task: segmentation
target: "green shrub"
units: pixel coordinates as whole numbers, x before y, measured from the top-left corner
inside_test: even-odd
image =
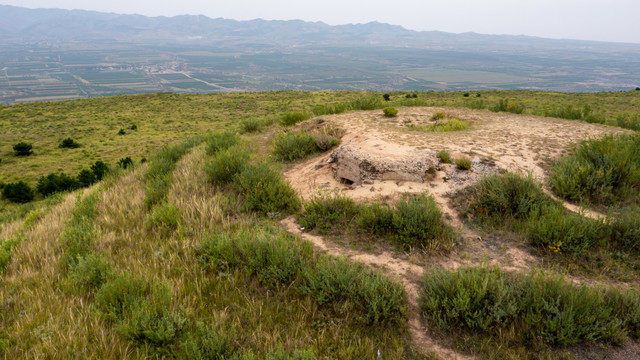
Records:
[[[265,214],[274,214],[282,212],[287,213],[293,212],[300,207],[300,201],[292,188],[282,177],[279,172],[272,168],[268,163],[263,162],[256,164],[250,164],[244,167],[241,172],[236,175],[233,184],[243,197],[245,201],[247,208]]]
[[[635,134],[631,135],[609,135],[597,140],[582,141],[573,151],[571,155],[563,157],[555,164],[551,179],[551,185],[555,192],[562,197],[576,201],[588,200],[604,204],[611,204],[622,200],[638,192],[640,185],[640,135]]]
[[[23,142],[22,142],[15,144],[13,147],[14,152],[16,156],[28,156],[32,154],[33,153],[32,148],[32,144],[27,143]]]
[[[545,206],[541,208],[536,208],[531,211],[527,226],[527,236],[532,245],[554,251],[558,251],[576,256],[581,254],[590,249],[605,243],[609,235],[609,231],[606,227],[602,220],[598,220],[587,218],[583,216],[569,213],[560,206]]]
[[[334,310],[342,314],[348,314],[353,311],[357,312],[359,322],[367,325],[382,326],[403,323],[407,318],[408,311],[404,289],[401,285],[388,280],[381,272],[371,270],[358,263],[350,263],[346,260],[323,258],[313,267],[306,268],[303,274],[303,284],[299,290],[304,294],[310,294],[320,306],[332,306]]]
[[[449,226],[445,224],[442,218],[442,214],[433,197],[423,194],[416,196],[407,197],[398,203],[392,222],[394,229],[394,238],[405,248],[421,247],[432,251],[449,248],[452,244],[453,238],[453,231]]]
[[[167,202],[160,205],[155,206],[149,218],[150,222],[156,227],[161,230],[165,232],[169,232],[177,230],[180,224],[181,220],[181,210],[177,206],[172,203]]]
[[[339,114],[343,113],[347,110],[347,106],[344,104],[337,104],[333,105],[319,105],[313,106],[312,111],[313,114],[317,116],[335,114]]]
[[[640,253],[640,208],[636,207],[631,209],[623,209],[615,216],[609,218],[609,221],[611,233],[611,241],[616,247],[625,251],[636,253]]]
[[[291,131],[286,133],[279,135],[274,142],[274,154],[277,159],[284,161],[290,161],[302,158],[316,151],[317,149],[314,137],[306,132],[297,132]]]
[[[46,176],[40,178],[36,187],[36,191],[44,196],[48,196],[52,194],[62,192],[75,190],[80,187],[80,183],[74,178],[69,176],[64,173],[56,174],[52,173]]]
[[[297,112],[291,111],[283,114],[281,116],[279,121],[280,125],[285,126],[292,126],[310,118],[310,114],[309,114],[305,112]]]
[[[515,100],[501,99],[494,107],[490,108],[491,111],[498,112],[508,112],[518,114],[522,114],[525,108]]]
[[[112,275],[112,270],[110,264],[95,253],[88,253],[87,255],[78,257],[76,265],[69,271],[69,276],[75,288],[79,289],[85,292],[91,292],[96,291],[102,287]]]
[[[117,165],[123,169],[132,168],[134,164],[132,158],[127,156],[128,157],[122,158],[117,162]]]
[[[109,168],[107,164],[101,161],[97,161],[92,165],[91,166],[91,170],[94,174],[97,181],[101,181],[104,177],[109,171]]]
[[[370,233],[380,236],[392,236],[395,230],[393,222],[395,209],[393,209],[386,203],[381,204],[377,203],[374,203],[369,205],[365,205],[361,207],[355,220],[358,226]]]
[[[208,136],[205,141],[206,143],[206,152],[208,155],[212,155],[221,150],[223,150],[235,145],[240,141],[235,132],[227,130],[228,131],[214,133]]]
[[[138,128],[136,124],[132,124],[129,128],[131,130],[136,131]]]
[[[352,110],[371,110],[380,109],[384,107],[384,101],[378,97],[362,97],[353,100],[348,104],[348,108]]]
[[[80,144],[71,138],[66,138],[59,144],[59,148],[79,148],[80,146]]]
[[[390,94],[383,94],[383,99],[386,101],[390,101]]]
[[[0,242],[0,274],[4,273],[5,270],[11,260],[13,253],[14,248],[18,246],[23,240],[21,237],[14,237]]]
[[[114,321],[124,318],[133,306],[142,299],[150,292],[150,287],[145,281],[122,274],[114,277],[98,289],[94,298],[97,308],[102,316],[109,320]]]
[[[450,154],[448,151],[442,150],[437,155],[438,159],[443,163],[445,163],[449,164],[453,162]]]
[[[602,291],[574,285],[566,279],[539,273],[524,275],[514,275],[503,272],[496,268],[481,267],[477,268],[466,268],[453,271],[434,268],[426,273],[420,303],[423,316],[436,326],[457,333],[461,330],[466,330],[482,337],[494,338],[498,342],[497,347],[518,345],[530,348],[532,344],[569,345],[596,341],[621,344],[629,332],[637,330],[638,310],[626,308],[621,304],[633,305],[638,303],[638,293],[624,293],[614,289]]]
[[[502,223],[506,218],[519,219],[527,219],[534,208],[541,208],[546,205],[554,203],[550,197],[544,193],[540,185],[533,178],[531,174],[525,177],[512,173],[506,173],[498,175],[491,175],[482,179],[472,190],[471,199],[469,206],[470,212],[483,220],[492,219]]]
[[[617,117],[616,122],[617,126],[624,128],[633,130],[640,131],[640,114],[636,113],[627,113]]]
[[[88,187],[95,183],[96,182],[96,178],[95,173],[91,171],[86,169],[82,169],[78,174],[76,177],[76,181],[79,187]]]
[[[462,158],[458,158],[454,161],[457,168],[461,170],[467,170],[471,169],[472,165],[472,160],[467,157],[460,157]]]
[[[255,119],[245,119],[240,122],[240,132],[243,133],[252,133],[258,131],[262,125],[262,124],[259,120]]]
[[[384,116],[387,117],[393,117],[397,116],[398,112],[398,111],[396,108],[392,107],[387,107],[383,109]]]
[[[210,327],[201,322],[197,322],[195,331],[185,333],[186,339],[180,343],[181,357],[188,360],[223,359],[232,359],[235,350],[230,341],[224,334],[220,334]]]
[[[2,197],[7,200],[11,202],[18,203],[26,203],[32,201],[34,198],[34,192],[30,186],[26,182],[21,181],[14,183],[6,183],[2,189]]]
[[[322,234],[326,233],[334,227],[345,228],[354,218],[358,212],[358,208],[352,199],[348,198],[343,194],[335,193],[331,195],[326,194],[315,196],[304,205],[305,210],[298,218],[299,224],[305,227],[309,230],[316,229]]]
[[[249,158],[249,153],[243,146],[235,145],[226,149],[216,152],[210,160],[205,165],[205,171],[208,176],[210,181],[217,184],[226,184],[230,183],[235,175],[240,172],[243,167],[248,164]]]
[[[117,133],[119,135],[126,135],[126,131],[125,130],[121,128]]]
[[[464,92],[463,95],[463,97],[469,97],[470,95],[470,93],[468,92]]]
[[[470,124],[467,122],[459,119],[453,118],[448,118],[446,120],[429,125],[410,125],[409,128],[414,130],[432,132],[444,132],[459,131],[464,130],[468,128]]]
[[[447,117],[446,113],[442,111],[437,111],[439,112],[436,112],[432,115],[431,120],[435,121],[444,119]]]

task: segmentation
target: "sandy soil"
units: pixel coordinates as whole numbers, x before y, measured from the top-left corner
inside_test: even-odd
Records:
[[[391,201],[406,193],[426,192],[433,195],[449,223],[458,229],[463,239],[463,246],[447,257],[429,259],[440,266],[451,268],[482,263],[495,263],[509,271],[525,271],[540,265],[540,260],[530,254],[524,244],[506,244],[500,239],[485,237],[464,226],[450,201],[451,194],[478,181],[485,175],[502,170],[529,173],[544,183],[546,179],[545,166],[568,151],[573,144],[585,139],[626,132],[618,128],[568,120],[463,109],[433,108],[401,108],[397,118],[385,118],[380,111],[365,111],[323,117],[325,121],[345,130],[341,143],[356,147],[360,152],[377,156],[386,155],[389,160],[404,159],[412,154],[429,152],[435,157],[440,150],[448,150],[453,158],[465,156],[473,160],[472,168],[467,171],[457,169],[452,164],[440,164],[434,177],[423,182],[373,180],[360,184],[345,185],[336,179],[330,159],[330,152],[295,165],[285,172],[285,177],[303,198],[308,199],[322,191],[340,191],[357,201],[369,201],[374,200]],[[417,303],[419,280],[422,276],[424,264],[398,258],[391,253],[371,254],[340,247],[322,238],[301,231],[293,218],[287,218],[281,223],[287,230],[310,241],[318,248],[332,255],[346,257],[383,270],[403,283],[406,287],[410,306],[410,329],[416,345],[427,353],[433,351],[443,359],[470,358],[442,346],[430,337],[421,320]],[[408,125],[430,124],[433,113],[443,111],[449,116],[468,121],[471,125],[467,130],[447,133],[434,133],[411,130]],[[603,215],[586,210],[585,216],[599,217]],[[565,204],[572,211],[581,210],[574,205]]]

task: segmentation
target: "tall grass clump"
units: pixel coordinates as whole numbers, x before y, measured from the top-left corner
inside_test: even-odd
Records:
[[[178,145],[172,146],[165,146],[154,156],[150,160],[148,168],[145,174],[145,178],[147,181],[147,185],[145,189],[145,197],[144,202],[150,210],[154,205],[163,201],[166,197],[169,190],[171,174],[178,160],[187,153],[190,149],[202,142],[202,138],[192,138]]]
[[[611,236],[611,242],[619,249],[636,254],[640,253],[640,208],[634,207],[635,208],[621,209],[618,214],[609,217],[609,221]]]
[[[462,170],[467,170],[471,169],[472,165],[472,161],[470,158],[466,157],[459,157],[461,158],[456,158],[454,161],[455,164],[457,169]]]
[[[524,106],[519,103],[515,100],[505,99],[500,99],[498,103],[494,106],[490,108],[491,111],[496,112],[508,112],[518,114],[522,114],[524,110]]]
[[[449,164],[453,162],[451,156],[449,152],[445,150],[441,150],[437,155],[438,159],[443,163]]]
[[[404,323],[407,316],[406,296],[401,285],[389,280],[379,272],[370,270],[359,264],[353,264],[345,260],[335,259],[314,254],[312,245],[307,242],[302,242],[287,234],[279,235],[266,230],[256,233],[239,232],[233,235],[217,233],[203,240],[197,252],[202,265],[206,270],[225,273],[236,270],[244,271],[257,278],[263,285],[273,288],[289,288],[301,295],[311,296],[320,306],[328,308],[342,316],[348,316],[365,325],[382,326]]]
[[[301,206],[300,201],[290,184],[283,179],[280,173],[265,162],[261,162],[256,164],[247,164],[234,178],[233,185],[243,197],[247,209],[255,211],[267,215],[273,215],[279,213],[290,213],[295,211]]]
[[[312,116],[308,113],[304,112],[293,111],[289,111],[282,114],[279,120],[280,125],[285,126],[292,126],[305,120],[309,119]]]
[[[396,117],[398,113],[398,111],[396,108],[392,107],[386,107],[383,109],[383,113],[385,117]]]
[[[303,226],[308,230],[317,229],[319,233],[324,234],[336,227],[345,229],[358,213],[358,207],[352,199],[340,193],[332,194],[320,194],[315,196],[309,201],[304,204],[305,211],[298,217],[298,223]]]
[[[624,113],[626,114],[619,115],[616,120],[616,125],[620,127],[637,131],[640,131],[640,113]]]
[[[637,308],[630,308],[640,303],[638,291],[623,292],[614,288],[606,290],[574,285],[566,279],[540,272],[523,275],[506,273],[495,267],[484,267],[465,268],[455,271],[433,268],[425,274],[420,302],[423,316],[437,327],[455,333],[463,331],[477,338],[490,338],[494,340],[496,349],[524,346],[529,350],[533,346],[567,346],[575,344],[597,342],[602,343],[621,344],[629,334],[637,338],[640,317]]]
[[[469,122],[455,118],[448,118],[440,122],[439,119],[436,123],[428,125],[410,125],[409,128],[413,130],[423,131],[428,132],[448,132],[465,130],[470,126]]]
[[[608,135],[600,139],[581,142],[573,151],[571,155],[563,157],[554,166],[551,179],[551,185],[554,191],[560,196],[573,201],[590,201],[606,205],[616,203],[637,195],[640,188],[640,134],[630,135]]]
[[[12,258],[13,250],[22,242],[23,238],[22,236],[14,236],[14,237],[1,241],[0,242],[0,274],[4,273],[8,265]]]
[[[385,105],[384,100],[378,97],[371,96],[373,97],[363,97],[355,99],[348,103],[347,107],[351,110],[371,110],[382,109]]]
[[[233,179],[249,162],[249,153],[245,147],[240,145],[235,145],[223,150],[220,150],[213,155],[205,164],[205,172],[212,183],[217,184],[229,184]]]
[[[332,105],[316,105],[312,107],[312,113],[317,116],[326,115],[336,114],[340,114],[346,112],[348,109],[346,104],[334,104]]]
[[[291,131],[286,133],[279,135],[274,142],[274,154],[276,158],[282,161],[290,161],[302,158],[316,151],[317,149],[314,136],[306,132],[297,132]]]
[[[212,133],[205,138],[206,148],[206,153],[211,156],[221,150],[223,150],[235,145],[239,143],[239,139],[235,132],[229,130],[225,131]]]
[[[254,118],[249,118],[251,119],[246,119],[242,120],[239,124],[241,134],[242,133],[252,133],[258,131],[263,125],[261,121]]]

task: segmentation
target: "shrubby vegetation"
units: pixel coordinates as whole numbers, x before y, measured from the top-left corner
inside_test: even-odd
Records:
[[[308,230],[317,229],[321,234],[334,233],[343,233],[356,226],[358,232],[363,232],[389,239],[405,249],[420,248],[431,251],[448,250],[453,244],[455,237],[455,232],[442,220],[442,215],[433,198],[424,194],[413,196],[407,195],[393,207],[383,204],[375,203],[367,205],[357,205],[350,199],[339,193],[333,194],[321,194],[313,198],[305,204],[305,208],[298,218],[298,222]]]
[[[281,117],[279,121],[279,123],[283,126],[292,126],[303,121],[308,119],[311,115],[305,112],[285,112]]]
[[[438,152],[437,156],[439,160],[443,163],[445,163],[449,164],[453,162],[450,153],[447,151],[443,150],[439,152]]]
[[[605,123],[604,117],[594,114],[592,108],[588,105],[584,105],[582,109],[576,108],[572,105],[567,105],[562,108],[548,109],[544,111],[544,117],[555,117],[574,120],[580,120],[591,123]]]
[[[471,169],[472,165],[472,161],[470,158],[466,157],[455,158],[454,162],[456,166],[459,170],[467,170]]]
[[[383,109],[383,113],[385,117],[396,117],[398,113],[398,111],[396,108],[392,107],[386,107]]]
[[[73,139],[71,138],[67,138],[63,140],[62,140],[59,146],[59,148],[79,148],[80,146],[80,144]]]
[[[599,342],[621,344],[629,335],[636,339],[640,334],[640,294],[637,290],[595,289],[575,285],[563,278],[539,272],[524,275],[507,273],[492,267],[466,268],[455,271],[433,268],[425,274],[420,302],[424,317],[438,327],[452,333],[465,332],[475,338],[492,338],[496,347],[488,351],[503,351],[523,346],[532,351],[542,345],[566,346],[581,343]]]
[[[516,101],[508,99],[500,99],[498,103],[493,107],[490,108],[491,111],[498,112],[508,112],[518,114],[522,114],[524,110],[524,106]]]
[[[32,148],[32,144],[23,142],[19,142],[13,146],[13,149],[16,156],[28,156],[32,154],[33,154]]]
[[[35,195],[33,189],[26,183],[22,181],[17,181],[19,182],[4,184],[2,191],[2,197],[5,199],[15,203],[25,203],[33,200]]]

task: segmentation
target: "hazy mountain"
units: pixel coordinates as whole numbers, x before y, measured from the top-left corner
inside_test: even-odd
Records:
[[[470,33],[454,34],[434,31],[422,32],[408,30],[403,27],[375,22],[364,24],[331,26],[321,22],[252,20],[240,21],[202,16],[149,17],[77,10],[31,9],[0,5],[0,74],[5,73],[0,79],[0,101],[6,102],[98,96],[125,93],[163,91],[186,92],[251,91],[290,89],[312,90],[339,89],[384,90],[533,89],[559,91],[593,91],[630,89],[640,85],[640,44],[629,44],[566,40],[555,40],[524,36],[501,36]],[[184,78],[165,74],[180,73]]]

